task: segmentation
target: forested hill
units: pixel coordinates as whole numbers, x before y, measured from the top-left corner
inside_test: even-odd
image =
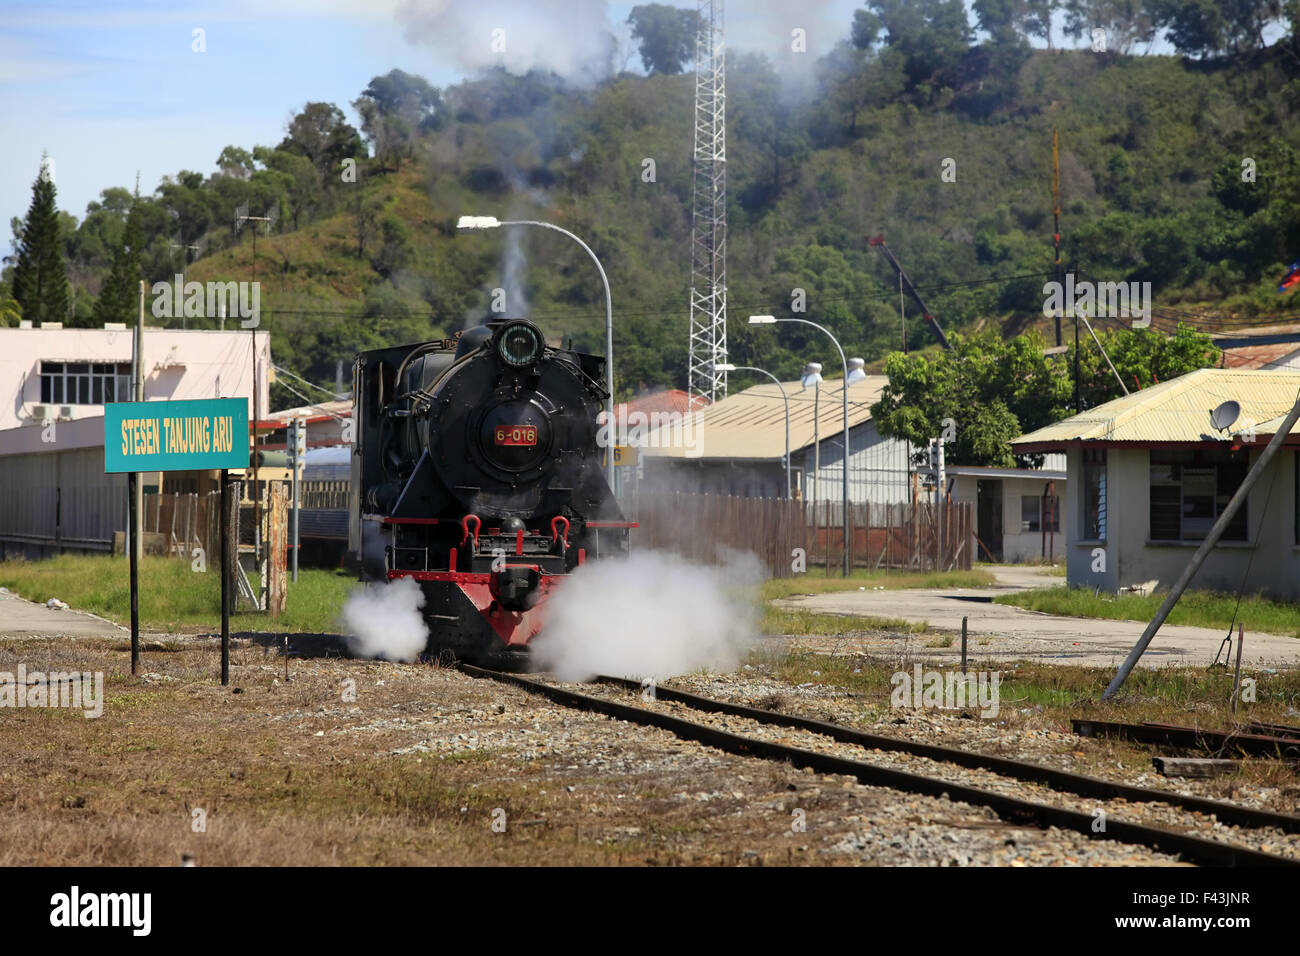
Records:
[[[1200,58],[1032,49],[1013,29],[973,46],[973,29],[932,17],[891,25],[876,2],[877,17],[856,19],[852,39],[821,60],[807,85],[784,79],[761,56],[731,55],[727,75],[728,282],[732,360],[794,377],[804,360],[832,361],[825,344],[795,326],[752,332],[743,325],[750,312],[790,313],[792,289],[806,290],[807,317],[833,328],[850,351],[876,363],[900,341],[898,281],[865,238],[882,232],[948,332],[1000,324],[1009,335],[1042,323],[1043,292],[1052,264],[1052,129],[1059,130],[1064,259],[1099,279],[1150,281],[1165,314],[1265,321],[1300,316],[1300,296],[1278,296],[1277,278],[1300,253],[1300,59],[1294,34],[1272,46],[1244,44]],[[693,76],[670,66],[644,77],[625,73],[593,86],[573,86],[552,75],[493,73],[442,91],[399,71],[374,79],[356,102],[363,128],[355,131],[332,104],[307,104],[275,147],[232,143],[206,172],[182,171],[133,204],[129,190],[110,187],[79,222],[63,213],[61,235],[76,324],[133,320],[132,269],[157,282],[185,268],[191,280],[258,280],[276,362],[325,385],[358,348],[439,337],[487,314],[492,288],[508,288],[507,312],[532,314],[549,332],[601,351],[604,304],[598,277],[584,252],[564,236],[521,229],[518,260],[504,232],[456,233],[456,218],[467,213],[553,221],[581,235],[599,255],[612,283],[619,392],[686,382],[689,285]],[[254,266],[252,227],[233,228],[240,208],[252,216],[279,211],[271,232],[258,234]],[[934,342],[922,324],[908,321],[912,346]],[[952,2],[919,2],[913,7],[952,14]],[[122,242],[134,234],[139,266]]]

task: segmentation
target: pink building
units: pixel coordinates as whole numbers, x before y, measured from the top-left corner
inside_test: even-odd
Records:
[[[48,322],[36,329],[27,323],[17,328],[0,328],[0,488],[0,554],[34,557],[63,550],[108,551],[114,534],[126,526],[126,475],[104,473],[102,418],[105,403],[131,400],[133,329],[113,323],[101,329],[66,329]],[[146,401],[242,397],[250,400],[249,420],[253,420],[254,372],[253,336],[249,330],[178,330],[146,327],[143,337],[144,397]],[[266,416],[271,365],[269,333],[262,331],[256,335],[257,409]],[[155,473],[142,476],[145,492],[158,490],[162,479]]]

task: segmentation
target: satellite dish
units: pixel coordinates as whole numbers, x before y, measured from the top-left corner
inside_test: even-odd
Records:
[[[1223,431],[1234,423],[1240,415],[1241,411],[1240,403],[1234,400],[1229,400],[1222,403],[1211,412],[1211,425],[1218,431]]]

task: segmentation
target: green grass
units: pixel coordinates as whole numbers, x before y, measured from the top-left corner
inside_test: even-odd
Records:
[[[1036,589],[996,597],[995,602],[1053,614],[1092,618],[1144,621],[1152,618],[1167,595],[1164,591],[1146,595],[1097,595],[1090,588],[1055,587]],[[1300,637],[1300,606],[1270,600],[1260,595],[1242,597],[1236,619],[1246,630]],[[1188,590],[1182,597],[1169,616],[1168,623],[1222,628],[1226,629],[1232,621],[1237,595],[1218,592]]]
[[[38,604],[55,597],[76,609],[87,611],[124,625],[130,620],[128,563],[124,557],[63,555],[36,562],[20,561],[0,562],[0,585]],[[139,565],[140,622],[143,628],[154,630],[217,630],[220,625],[220,581],[217,568],[211,564],[205,573],[194,572],[189,561],[173,558],[146,556]],[[255,630],[328,632],[337,630],[337,616],[355,580],[344,572],[301,568],[298,582],[289,584],[286,612],[273,620],[269,615],[242,611],[231,616],[232,630]]]
[[[929,628],[925,622],[911,622],[899,619],[833,614],[775,607],[768,605],[765,609],[761,627],[764,634],[775,635],[803,635],[838,636],[869,630],[881,630],[923,633]]]
[[[1294,723],[1294,706],[1300,698],[1300,670],[1262,673],[1249,669],[1258,676],[1258,700],[1237,716],[1230,711],[1234,675],[1226,668],[1136,668],[1114,701],[1101,702],[1101,695],[1114,675],[1113,667],[1062,667],[1053,663],[1003,662],[995,666],[1002,678],[999,690],[1001,702],[1009,707],[1040,707],[1062,727],[1073,717],[1103,717],[1130,720],[1148,720],[1215,727],[1249,719]],[[862,695],[880,711],[887,711],[892,675],[898,671],[898,663],[864,655],[829,654],[803,649],[794,649],[775,655],[766,650],[751,654],[749,662],[794,685],[812,682],[836,686]],[[928,670],[956,670],[955,662],[947,666],[930,662],[924,665]],[[988,668],[985,661],[971,669]]]
[[[890,589],[929,588],[978,588],[995,584],[994,575],[984,570],[937,572],[892,572],[858,569],[847,579],[834,572],[828,576],[822,568],[788,578],[770,579],[763,584],[762,595],[766,601],[798,595],[847,590],[882,588]]]

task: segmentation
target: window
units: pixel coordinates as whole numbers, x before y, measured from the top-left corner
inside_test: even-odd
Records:
[[[1043,496],[1027,495],[1021,497],[1021,532],[1042,532],[1045,522],[1047,531],[1056,533],[1060,532],[1060,507],[1059,496]]]
[[[41,361],[40,366],[40,401],[47,404],[96,405],[130,400],[130,363],[97,363]]]
[[[1040,530],[1040,499],[1036,496],[1021,496],[1021,532],[1035,532]]]
[[[1083,453],[1082,526],[1084,540],[1105,540],[1107,519],[1107,474],[1105,449],[1085,449]]]
[[[1203,541],[1248,473],[1249,463],[1246,451],[1182,449],[1152,452],[1150,462],[1149,536],[1152,541],[1192,542]],[[1222,536],[1224,540],[1247,541],[1248,509],[1244,503],[1234,516]]]

